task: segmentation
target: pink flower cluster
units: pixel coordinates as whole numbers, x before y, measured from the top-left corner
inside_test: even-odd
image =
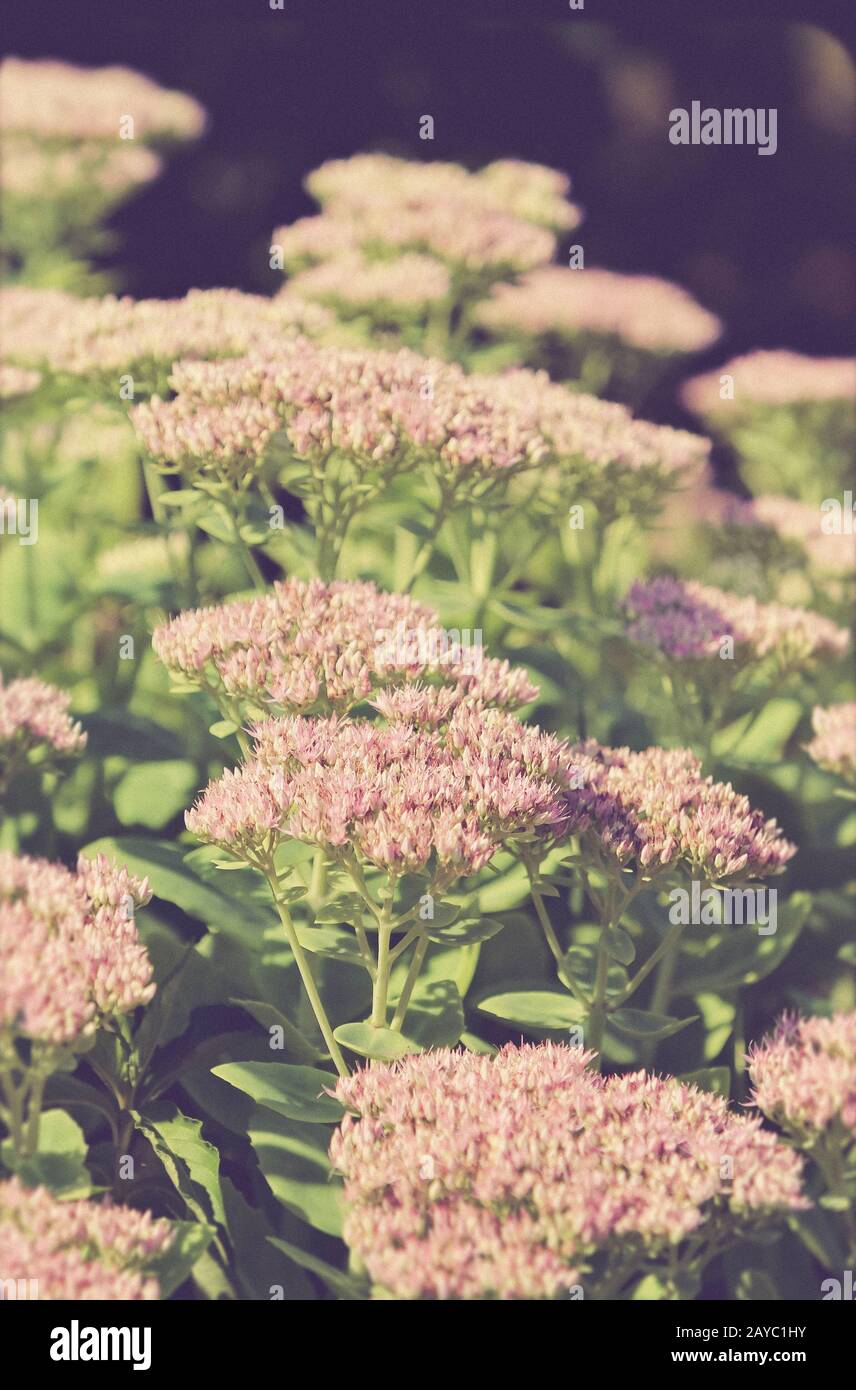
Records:
[[[771,1035],[750,1051],[747,1061],[753,1088],[752,1101],[772,1120],[801,1139],[814,1138],[838,1120],[856,1137],[856,1011],[826,1017],[803,1018],[785,1015]]]
[[[587,1277],[594,1255],[609,1251],[626,1264],[622,1284],[629,1283],[645,1263],[676,1251],[692,1235],[704,1246],[705,1222],[729,1222],[735,1231],[808,1204],[801,1194],[802,1161],[755,1119],[731,1114],[724,1099],[644,1072],[604,1078],[586,1069],[593,1054],[549,1044],[504,1048],[495,1058],[442,1050],[407,1058],[391,1066],[372,1065],[337,1083],[337,1096],[350,1111],[332,1139],[331,1160],[344,1177],[346,1209],[344,1237],[377,1286],[397,1299],[552,1299]]]
[[[70,695],[34,677],[16,678],[5,684],[0,672],[0,784],[21,759],[37,752],[44,758],[68,758],[79,754],[86,745],[86,735],[79,724],[69,717]],[[0,495],[0,508],[4,502]]]
[[[23,1297],[36,1297],[39,1301],[156,1300],[161,1296],[157,1280],[144,1274],[145,1267],[166,1253],[175,1239],[171,1223],[125,1206],[88,1200],[60,1201],[46,1187],[28,1189],[15,1177],[0,1183],[0,1281],[22,1281]]]
[[[276,412],[294,455],[319,471],[331,465],[331,456],[344,455],[357,469],[396,472],[424,463],[433,467],[451,486],[461,480],[479,480],[537,464],[547,455],[547,445],[538,429],[533,409],[521,406],[502,381],[489,377],[467,377],[459,368],[412,353],[313,347],[307,343],[275,357],[259,357],[213,364],[179,363],[170,380],[179,395],[166,405],[156,400],[131,414],[147,445],[161,449],[164,432],[173,428],[191,436],[194,419],[206,405],[223,411],[245,399],[268,420],[267,412]]]
[[[688,409],[702,416],[715,415],[730,411],[742,412],[747,405],[782,406],[812,402],[839,401],[851,404],[856,398],[856,358],[813,358],[789,351],[772,351],[762,350],[732,359],[719,368],[687,381],[682,390],[682,399]],[[733,378],[733,396],[721,396],[723,375]]]
[[[550,334],[567,336],[590,335],[613,337],[641,350],[660,353],[686,353],[698,351],[712,344],[721,333],[721,322],[678,286],[652,276],[625,275],[598,269],[574,270],[559,266],[549,266],[530,271],[517,285],[499,284],[493,288],[491,298],[478,307],[477,320],[489,329],[535,336]]]
[[[30,202],[37,200],[56,203],[64,199],[97,206],[98,200],[107,205],[137,186],[153,181],[162,171],[162,160],[145,145],[94,140],[57,145],[29,135],[18,135],[5,141],[4,157],[0,171],[0,187],[9,200],[16,198]]]
[[[167,138],[187,140],[197,137],[205,126],[205,113],[197,102],[183,93],[166,90],[136,71],[117,66],[89,69],[58,61],[9,58],[0,63],[0,101],[4,131],[11,133],[26,132],[50,141],[119,140],[121,118],[130,115],[134,120],[133,137],[144,140]]]
[[[702,660],[720,655],[722,639],[733,638],[735,654],[757,659],[772,656],[781,667],[803,663],[823,653],[839,656],[846,652],[850,634],[826,618],[810,611],[774,603],[764,604],[752,596],[741,596],[696,582],[661,576],[649,582],[634,584],[624,600],[627,638],[675,660]]]
[[[500,161],[473,176],[460,166],[439,162],[420,164],[382,155],[364,155],[327,163],[308,177],[307,188],[324,205],[325,211],[274,231],[273,244],[281,249],[286,264],[293,269],[361,254],[427,252],[459,271],[505,274],[526,270],[551,260],[556,245],[552,229],[571,229],[580,221],[580,212],[566,197],[570,182],[558,171],[514,161]]]
[[[824,708],[818,706],[813,710],[812,721],[815,736],[807,746],[808,753],[818,765],[856,785],[856,702],[850,701]]]
[[[565,174],[545,166],[511,159],[496,161],[472,175],[461,166],[441,161],[416,162],[376,153],[327,162],[306,177],[306,188],[320,204],[339,210],[348,209],[361,214],[380,204],[395,203],[404,206],[421,206],[424,202],[463,201],[470,206],[507,214],[541,226],[570,230],[580,222],[580,210],[566,200],[571,182]]]
[[[133,912],[151,898],[148,883],[131,877],[124,868],[112,865],[103,855],[91,860],[80,855],[76,872],[48,861],[0,852],[0,1025],[14,1034],[58,1046],[71,1044],[95,1031],[100,1017],[126,1013],[150,1001],[155,992],[151,963],[137,933]]]
[[[30,394],[40,385],[42,378],[39,372],[30,370],[12,365],[0,363],[0,400],[10,400]]]
[[[263,716],[272,713],[345,713],[355,705],[374,698],[383,713],[427,723],[441,722],[463,701],[512,706],[528,703],[538,694],[524,672],[494,658],[472,662],[466,649],[448,639],[434,611],[405,596],[384,593],[369,583],[287,579],[265,596],[182,613],[153,632],[153,650],[173,675],[209,691],[219,703]],[[442,683],[439,688],[414,683],[423,681]]]
[[[536,834],[559,835],[567,816],[554,776],[543,770],[564,758],[558,741],[522,726],[500,711],[463,710],[453,713],[446,731],[417,730],[408,725],[297,718],[272,719],[255,727],[256,755],[248,764],[210,784],[186,818],[187,828],[199,838],[251,859],[268,853],[286,836],[323,847],[336,857],[352,847],[363,861],[396,875],[424,870],[433,856],[438,866],[434,881],[441,887],[483,868],[500,848]]]
[[[775,820],[767,819],[728,783],[720,783],[702,775],[700,762],[689,750],[652,748],[637,753],[625,748],[605,748],[590,740],[571,749],[575,785],[566,796],[571,817],[568,829],[622,867],[649,874],[668,865],[711,883],[758,878],[780,873],[796,852],[796,846],[785,839]]]
[[[734,528],[744,528],[758,534],[760,539],[773,537],[778,541],[798,548],[817,571],[839,574],[852,573],[856,567],[856,540],[845,533],[827,534],[821,529],[822,513],[818,508],[785,496],[766,495],[745,499],[712,489],[704,496],[704,518],[727,532],[726,539],[730,544]]]
[[[375,317],[424,312],[427,308],[446,299],[450,292],[451,278],[448,270],[438,260],[416,253],[406,253],[393,259],[369,260],[359,252],[346,252],[337,258],[314,265],[292,277],[288,283],[288,290],[307,299],[329,303],[342,315],[369,312]]]
[[[154,370],[164,371],[178,359],[232,357],[263,347],[283,349],[300,334],[321,332],[330,321],[330,315],[322,308],[285,293],[271,299],[230,289],[192,290],[178,300],[137,300],[109,295],[98,298],[81,299],[63,292],[14,285],[0,290],[0,328],[8,357],[55,373],[87,377],[134,371],[143,378]]]

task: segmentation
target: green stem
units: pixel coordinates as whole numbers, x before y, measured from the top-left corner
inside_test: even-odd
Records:
[[[632,996],[656,966],[677,946],[682,930],[683,924],[679,923],[671,926],[661,943],[631,979],[625,989],[615,1001],[615,1007],[620,1007]]]
[[[383,915],[378,925],[378,952],[377,969],[373,991],[371,1022],[375,1028],[386,1028],[387,1016],[387,1000],[391,965],[390,956],[390,941],[392,929],[388,913],[389,903],[387,902]]]
[[[315,1017],[334,1064],[340,1076],[345,1077],[349,1075],[348,1069],[335,1038],[325,1008],[318,992],[309,962],[300,943],[287,905],[280,899],[275,868],[270,860],[263,869],[276,905],[278,913]]]
[[[28,1109],[26,1131],[24,1138],[24,1151],[29,1157],[38,1152],[41,1112],[47,1076],[43,1073],[37,1072],[31,1081],[28,1100]]]
[[[392,1031],[401,1031],[408,1006],[424,960],[429,943],[428,935],[423,935],[416,943],[404,985],[393,1016],[391,1027]]]
[[[542,896],[534,884],[532,873],[527,869],[529,873],[530,892],[535,909],[549,948],[555,960],[559,979],[581,1004],[588,1006],[589,1001],[568,970],[565,961],[565,957],[546,909]]]
[[[434,551],[435,545],[441,529],[452,507],[453,495],[451,491],[441,486],[439,503],[432,524],[417,553],[407,582],[401,592],[409,593],[427,566]]]

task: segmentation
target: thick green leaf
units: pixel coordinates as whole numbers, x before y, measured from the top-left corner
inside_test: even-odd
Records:
[[[272,1027],[282,1029],[283,1051],[304,1062],[318,1061],[323,1054],[309,1043],[288,1019],[274,1006],[264,1001],[253,1001],[237,998],[229,1001],[249,1013],[268,1033]]]
[[[137,1126],[147,1138],[163,1164],[171,1180],[197,1219],[203,1222],[214,1220],[221,1225],[226,1224],[220,1181],[220,1155],[216,1147],[202,1137],[202,1121],[185,1116],[172,1103],[160,1102],[145,1116],[137,1116]]]
[[[811,895],[801,892],[791,896],[777,913],[776,932],[770,935],[761,935],[750,925],[728,927],[725,931],[713,930],[708,934],[685,936],[675,978],[673,994],[687,994],[710,990],[719,991],[760,981],[772,972],[787,956],[801,932],[811,910]]]
[[[341,1184],[332,1176],[326,1151],[330,1136],[325,1128],[292,1120],[265,1107],[256,1107],[249,1128],[249,1136],[263,1173],[276,1198],[289,1210],[300,1216],[311,1225],[330,1235],[340,1236],[342,1223]]]
[[[421,1047],[398,1032],[393,1031],[388,1028],[376,1028],[367,1022],[353,1022],[338,1026],[334,1031],[336,1041],[358,1055],[371,1059],[390,1061],[403,1056],[420,1052]]]
[[[445,927],[432,926],[427,934],[430,940],[439,944],[446,945],[478,944],[490,939],[503,929],[504,922],[496,918],[485,916],[478,919],[456,921]]]
[[[233,1268],[243,1296],[253,1300],[311,1301],[317,1298],[316,1290],[295,1261],[269,1243],[277,1230],[261,1207],[253,1207],[228,1179],[224,1177],[222,1185],[227,1221],[227,1232],[234,1256],[229,1266]],[[297,1226],[297,1220],[289,1216],[284,1224]],[[278,1217],[281,1210],[278,1205],[272,1204]]]
[[[156,1277],[160,1287],[162,1300],[168,1298],[190,1275],[197,1261],[209,1246],[216,1233],[214,1227],[199,1221],[172,1221],[171,1225],[175,1234],[173,1243],[166,1253],[146,1266],[146,1272]]]
[[[610,956],[621,964],[626,966],[632,963],[636,953],[634,944],[628,933],[622,927],[614,926],[607,929],[606,936],[607,949]]]
[[[358,1280],[297,1246],[273,1236],[268,1236],[269,1243],[283,1252],[303,1268],[317,1275],[340,1299],[352,1301],[368,1301],[369,1289],[367,1284]]]
[[[684,1019],[680,1019],[636,1009],[619,1009],[609,1015],[609,1023],[620,1032],[628,1036],[640,1038],[650,1041],[656,1041],[672,1036],[696,1020],[698,1015]]]
[[[697,1070],[679,1075],[678,1079],[688,1085],[694,1086],[702,1090],[721,1095],[727,1100],[730,1094],[731,1080],[731,1073],[728,1067],[723,1066]]]
[[[356,965],[363,966],[363,962],[355,935],[352,929],[328,925],[322,926],[296,926],[298,940],[306,950],[318,955]]]
[[[582,1023],[586,1016],[586,1010],[573,996],[545,989],[503,993],[489,996],[481,1000],[477,1006],[480,1013],[526,1029],[547,1030],[558,1030]]]
[[[10,1140],[6,1140],[0,1148],[4,1164],[18,1175],[27,1186],[46,1186],[57,1195],[67,1199],[89,1195],[93,1183],[86,1166],[87,1144],[83,1130],[64,1110],[52,1109],[41,1114],[38,1149],[34,1156],[18,1160],[14,1157]]]
[[[330,1073],[306,1066],[297,1066],[274,1062],[237,1062],[214,1067],[213,1074],[252,1097],[257,1103],[293,1119],[313,1123],[339,1123],[344,1113],[342,1105],[325,1091],[334,1087],[336,1078]]]
[[[114,805],[119,822],[127,826],[141,825],[153,829],[160,829],[190,805],[198,788],[198,775],[195,765],[186,759],[148,762],[131,767],[117,784],[114,794]]]
[[[455,1046],[464,1030],[464,1018],[463,1003],[457,986],[453,980],[422,979],[416,986],[404,1019],[404,1030],[408,1040],[423,1048]],[[390,1003],[397,1002],[393,996]]]

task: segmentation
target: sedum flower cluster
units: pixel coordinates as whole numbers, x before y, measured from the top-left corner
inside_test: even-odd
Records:
[[[5,1281],[20,1282],[25,1291],[21,1296],[42,1301],[155,1300],[161,1296],[157,1280],[145,1273],[146,1266],[167,1253],[175,1238],[170,1223],[129,1207],[85,1199],[60,1201],[45,1187],[27,1188],[14,1176],[0,1184],[0,1287]]]
[[[770,1119],[796,1137],[804,1147],[835,1125],[842,1125],[851,1138],[856,1138],[856,1010],[827,1017],[803,1018],[786,1014],[771,1034],[751,1050],[748,1057],[748,1068],[753,1088],[752,1100]]]
[[[814,737],[807,746],[808,754],[819,766],[841,777],[856,787],[856,702],[850,701],[827,707],[815,707],[812,716]]]
[[[80,754],[86,745],[86,734],[68,713],[70,698],[66,693],[34,677],[17,678],[5,683],[0,672],[0,793],[4,792],[18,771],[29,761],[44,767],[54,766]],[[0,494],[0,509],[4,503]]]
[[[373,1065],[338,1083],[337,1095],[349,1111],[334,1137],[330,1156],[345,1182],[345,1239],[380,1295],[400,1299],[553,1299],[571,1295],[581,1283],[586,1297],[613,1297],[632,1287],[642,1268],[696,1272],[722,1243],[807,1204],[801,1192],[802,1161],[753,1117],[733,1115],[722,1098],[645,1072],[602,1078],[588,1069],[591,1052],[545,1044],[505,1048],[495,1057],[441,1050],[385,1066]]]

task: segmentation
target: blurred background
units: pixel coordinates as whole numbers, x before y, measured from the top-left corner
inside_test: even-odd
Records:
[[[301,179],[323,160],[377,148],[415,158],[458,160],[472,167],[506,155],[546,163],[569,172],[587,220],[570,239],[582,243],[587,264],[675,278],[727,322],[727,335],[699,365],[757,346],[787,346],[818,355],[851,352],[856,301],[856,65],[842,10],[802,7],[807,22],[761,17],[758,7],[710,7],[709,17],[653,6],[594,4],[574,12],[561,1],[514,19],[511,6],[466,4],[464,14],[430,4],[304,5],[288,0],[276,11],[264,0],[206,0],[205,5],[86,1],[84,5],[37,4],[6,14],[5,52],[24,57],[55,57],[86,65],[126,63],[201,100],[211,117],[205,138],[175,151],[162,176],[115,214],[116,249],[102,261],[117,287],[139,296],[177,296],[193,286],[233,285],[266,293],[279,286],[279,275],[267,267],[271,229],[313,210]],[[763,158],[751,147],[673,147],[668,140],[668,111],[697,99],[705,105],[778,107],[778,151]],[[435,140],[419,140],[419,116],[433,116]]]

